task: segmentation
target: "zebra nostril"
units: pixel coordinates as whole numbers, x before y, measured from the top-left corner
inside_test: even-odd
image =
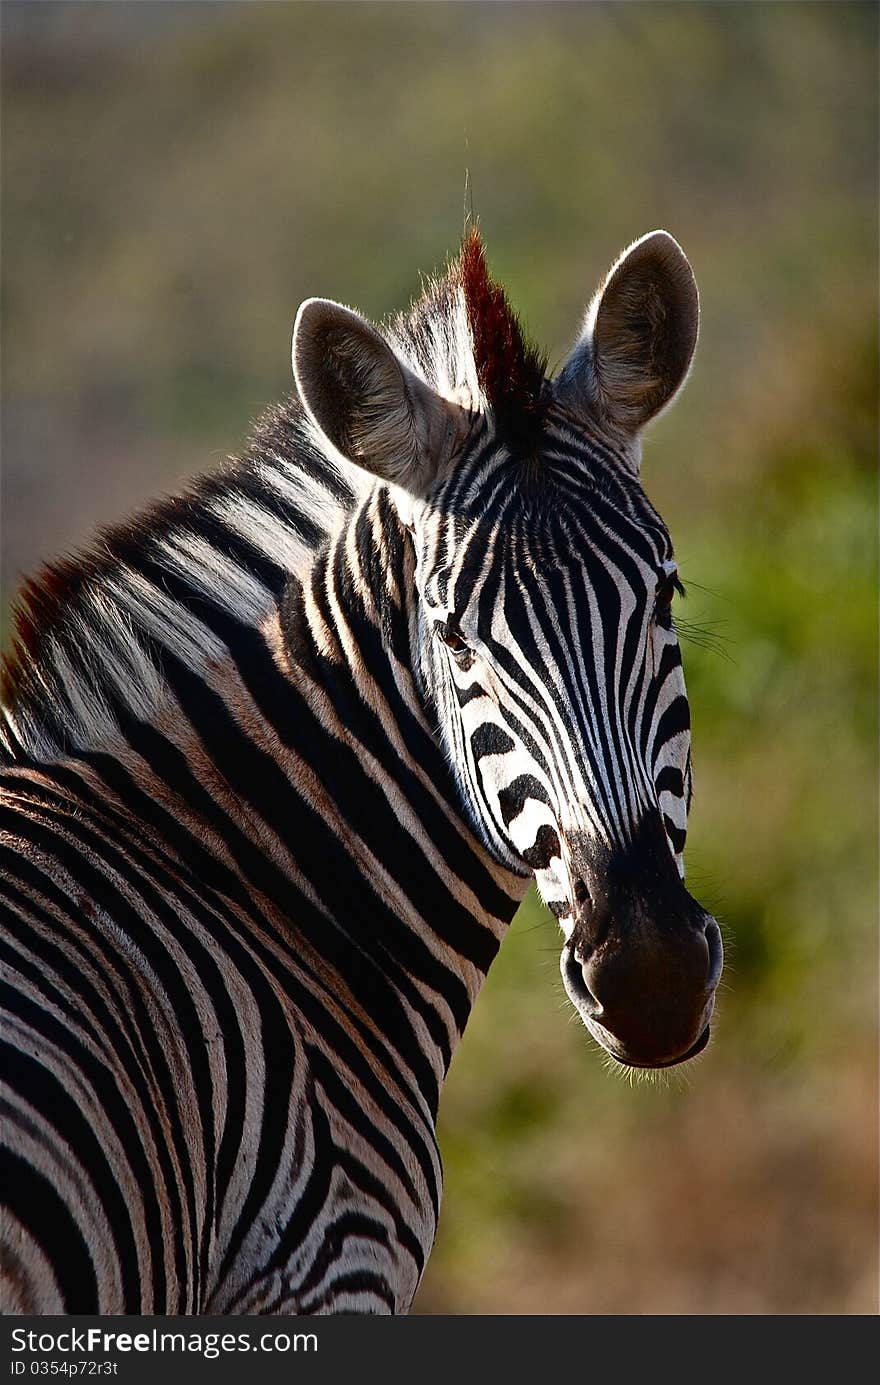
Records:
[[[580,943],[575,946],[565,949],[562,956],[563,966],[563,973],[566,979],[569,992],[573,999],[582,1003],[591,1014],[598,1014],[602,1010],[587,983],[584,971],[584,965],[592,951],[589,945]]]
[[[720,931],[716,921],[710,917],[706,922],[704,931],[708,947],[708,962],[707,989],[714,990],[720,978],[723,965],[723,947]]]
[[[581,878],[577,878],[574,883],[573,893],[574,901],[578,906],[583,907],[590,903],[590,895],[585,883]]]

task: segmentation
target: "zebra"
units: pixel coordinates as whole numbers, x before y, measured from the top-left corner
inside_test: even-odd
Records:
[[[554,377],[489,271],[480,232],[470,229],[459,252],[408,311],[378,327],[340,303],[313,297],[300,306],[293,333],[294,392],[259,420],[239,458],[46,567],[22,589],[4,681],[0,766],[3,901],[2,1220],[4,1307],[11,1313],[277,1314],[406,1313],[435,1237],[442,1185],[436,1122],[442,1083],[487,971],[532,878],[560,926],[562,983],[587,1029],[618,1064],[653,1070],[688,1060],[705,1048],[723,958],[717,924],[684,888],[683,850],[692,788],[690,721],[671,603],[682,589],[668,532],[640,485],[641,430],[675,397],[691,367],[700,315],[694,275],[680,246],[666,231],[647,234],[621,254],[594,297],[572,351]]]

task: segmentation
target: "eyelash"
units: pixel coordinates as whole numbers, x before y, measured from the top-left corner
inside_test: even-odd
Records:
[[[670,628],[672,616],[672,603],[673,597],[676,593],[683,597],[686,596],[686,590],[677,573],[675,572],[664,576],[658,580],[655,592],[654,615],[657,622],[664,628]]]

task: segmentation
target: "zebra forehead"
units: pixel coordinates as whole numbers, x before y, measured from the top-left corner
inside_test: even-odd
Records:
[[[642,594],[652,589],[657,573],[677,570],[665,531],[625,520],[613,535],[600,522],[590,530],[556,514],[545,527],[477,524],[462,544],[428,544],[422,553],[420,586],[426,600],[460,619],[474,604],[484,607],[485,617],[496,603],[518,592],[543,592],[545,600],[560,610],[568,610],[572,600],[612,581],[622,590],[625,585]],[[491,603],[485,602],[488,589],[496,595]]]
[[[672,546],[666,526],[637,481],[602,461],[592,464],[588,455],[574,463],[550,457],[541,460],[539,481],[533,479],[532,468],[523,469],[520,459],[496,455],[491,465],[477,463],[471,477],[466,463],[436,492],[422,514],[418,527],[423,537],[422,561],[427,566],[482,570],[490,554],[527,566],[583,558],[594,541],[602,548],[626,548],[655,567],[672,558]]]

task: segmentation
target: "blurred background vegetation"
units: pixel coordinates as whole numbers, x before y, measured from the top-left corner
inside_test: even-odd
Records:
[[[3,161],[3,620],[21,573],[127,508],[236,450],[252,416],[289,387],[289,329],[301,298],[330,295],[378,317],[402,306],[461,236],[465,168],[494,266],[535,336],[561,359],[600,274],[628,241],[661,225],[685,245],[701,287],[704,314],[696,366],[684,396],[646,441],[645,485],[670,525],[690,593],[683,614],[696,628],[684,647],[694,725],[697,785],[688,855],[690,887],[721,916],[728,945],[726,987],[711,1049],[686,1074],[632,1086],[607,1070],[562,998],[555,924],[527,900],[491,974],[449,1079],[440,1121],[447,1182],[441,1232],[416,1305],[421,1312],[872,1313],[877,1309],[876,838],[877,8],[872,4],[18,4],[4,4]]]

